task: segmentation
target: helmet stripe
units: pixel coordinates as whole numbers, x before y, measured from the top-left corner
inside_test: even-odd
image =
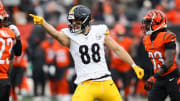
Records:
[[[163,16],[160,11],[159,13],[161,17],[161,21],[158,23],[162,23],[163,21]]]
[[[74,9],[78,6],[74,6],[71,10],[69,14],[72,15],[74,11]]]
[[[156,25],[157,24],[161,24],[163,20],[163,14],[162,16],[161,12],[157,12],[155,9],[156,16],[158,19],[159,14],[161,18],[160,22],[158,22],[155,20]]]

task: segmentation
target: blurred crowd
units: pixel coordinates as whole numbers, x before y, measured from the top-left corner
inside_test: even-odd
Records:
[[[59,30],[68,27],[67,14],[70,8],[74,5],[81,4],[86,6],[91,9],[93,19],[92,24],[105,24],[109,27],[112,37],[129,52],[134,59],[136,63],[142,67],[145,71],[145,75],[143,80],[137,80],[135,75],[131,67],[118,58],[111,50],[105,49],[106,56],[109,67],[112,73],[112,76],[124,99],[128,101],[128,95],[146,97],[148,92],[144,91],[144,82],[153,72],[152,64],[148,58],[143,46],[142,42],[143,32],[141,32],[141,21],[143,17],[149,10],[154,9],[158,9],[166,13],[168,21],[168,28],[172,31],[176,33],[178,41],[177,40],[178,54],[179,52],[179,46],[178,42],[180,38],[178,30],[180,27],[180,0],[1,0],[4,5],[6,10],[10,16],[9,22],[14,23],[18,28],[21,34],[22,43],[24,43],[25,47],[23,56],[25,63],[22,67],[24,67],[24,76],[21,85],[18,86],[19,91],[19,95],[29,96],[33,96],[33,101],[41,101],[38,99],[42,99],[47,96],[58,101],[71,101],[71,95],[73,92],[76,85],[74,85],[73,81],[76,75],[74,74],[73,61],[69,52],[67,48],[63,46],[54,39],[46,34],[46,32],[39,26],[34,25],[31,18],[27,15],[31,13],[45,18],[47,22],[51,24]],[[12,99],[15,101],[19,100],[22,98],[17,98],[12,95]],[[177,56],[178,64],[180,64],[179,54]]]

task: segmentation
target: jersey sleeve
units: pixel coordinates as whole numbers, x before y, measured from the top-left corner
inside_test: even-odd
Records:
[[[109,35],[110,34],[109,29],[106,25],[106,29],[105,32],[106,30],[105,35]]]
[[[110,33],[109,32],[109,28],[106,26],[108,25],[102,24],[98,26],[97,29],[98,30],[100,30],[103,35],[109,35]]]
[[[164,43],[175,42],[176,42],[176,34],[171,32],[169,32],[165,33],[165,35],[163,37],[163,39]]]
[[[68,28],[64,28],[60,31],[63,31],[66,36],[70,37],[70,30]]]
[[[104,24],[105,30],[105,35],[109,35],[110,34],[109,29],[106,24],[105,26]]]

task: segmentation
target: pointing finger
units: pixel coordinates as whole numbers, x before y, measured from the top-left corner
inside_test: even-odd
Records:
[[[31,14],[28,15],[30,16],[34,18],[35,18],[35,15]]]

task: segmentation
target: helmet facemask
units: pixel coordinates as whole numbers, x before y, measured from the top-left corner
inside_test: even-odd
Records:
[[[166,28],[167,28],[167,23],[165,14],[160,11],[156,10],[151,10],[153,11],[148,12],[143,19],[142,24],[143,24],[142,27],[143,30],[146,35],[150,35],[154,32],[161,29]]]
[[[78,23],[73,24],[73,20],[69,20],[70,24],[69,25],[70,31],[73,33],[78,33],[78,34],[83,32],[82,27],[81,29],[82,24],[78,22]],[[78,29],[76,28],[78,25],[79,28]]]
[[[152,19],[150,19],[144,18],[142,22],[143,25],[142,26],[143,32],[147,35],[151,35],[154,31],[152,29],[152,23],[153,21],[154,15]]]
[[[10,26],[9,25],[9,15],[5,10],[4,15],[3,25],[6,27]]]
[[[72,33],[76,33],[80,34],[80,33],[84,32],[85,28],[89,26],[90,24],[91,19],[90,15],[90,11],[87,7],[83,6],[79,5],[81,6],[76,6],[71,9],[68,15],[68,18],[67,18],[70,24],[69,25],[70,30]],[[76,28],[78,25],[78,29]],[[77,23],[74,23],[75,22]]]

